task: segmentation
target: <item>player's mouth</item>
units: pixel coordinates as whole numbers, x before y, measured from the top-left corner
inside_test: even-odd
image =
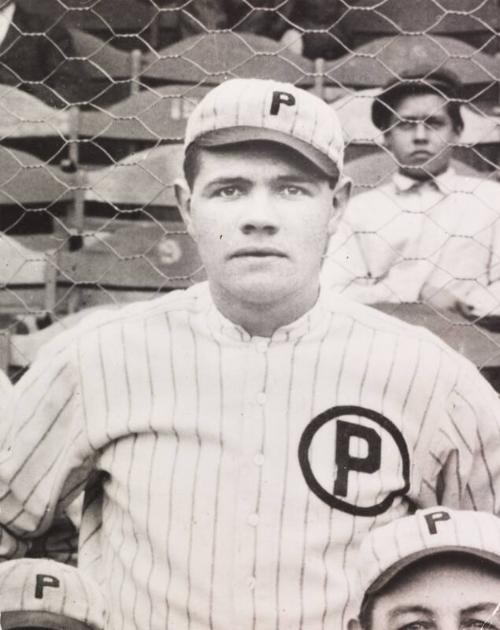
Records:
[[[429,159],[433,157],[433,155],[431,152],[423,150],[416,150],[411,153],[411,157],[413,158],[422,159]]]
[[[233,252],[230,256],[231,259],[238,258],[260,258],[275,257],[286,258],[286,254],[280,250],[273,248],[249,248],[242,248]]]

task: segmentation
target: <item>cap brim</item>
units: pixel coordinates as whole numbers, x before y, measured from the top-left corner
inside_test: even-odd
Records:
[[[1,613],[0,618],[0,626],[2,630],[14,630],[18,628],[43,628],[49,630],[96,630],[95,626],[87,624],[79,620],[63,615],[46,611],[6,611]]]
[[[339,168],[336,162],[307,142],[295,137],[280,131],[261,127],[241,126],[235,126],[233,127],[223,128],[208,132],[196,138],[196,144],[206,147],[226,146],[243,142],[249,142],[261,140],[272,142],[284,145],[294,150],[305,157],[324,173],[329,178],[339,178]]]
[[[445,546],[441,547],[437,547],[421,550],[405,557],[388,568],[370,585],[366,591],[365,595],[371,595],[376,593],[384,587],[404,569],[410,566],[420,559],[426,558],[446,553],[455,553],[468,555],[477,558],[487,560],[500,568],[500,557],[496,554],[485,551],[472,548],[457,546]]]

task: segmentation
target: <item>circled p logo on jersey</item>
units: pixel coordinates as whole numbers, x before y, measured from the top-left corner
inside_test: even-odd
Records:
[[[375,516],[384,512],[390,507],[396,497],[405,495],[409,489],[410,461],[408,447],[400,430],[393,422],[379,412],[360,406],[346,405],[332,407],[315,417],[305,429],[300,439],[298,455],[301,469],[308,487],[318,498],[331,507],[353,515],[364,516]]]

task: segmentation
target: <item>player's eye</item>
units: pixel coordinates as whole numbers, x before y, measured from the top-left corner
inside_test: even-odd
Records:
[[[401,625],[397,630],[429,630],[433,624],[428,621],[423,620],[415,621]]]
[[[477,619],[467,619],[462,621],[461,627],[468,630],[498,630],[498,627],[490,622],[482,619]]]
[[[295,185],[284,185],[280,190],[281,194],[287,197],[298,197],[303,196],[309,194],[306,188],[301,186]]]
[[[231,185],[233,186],[225,186],[219,188],[214,191],[214,196],[226,199],[235,199],[241,196],[242,192],[242,188],[237,186]]]

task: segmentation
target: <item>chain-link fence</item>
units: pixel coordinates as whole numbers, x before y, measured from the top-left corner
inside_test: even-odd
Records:
[[[230,77],[260,77],[288,81],[319,94],[338,112],[345,130],[347,173],[353,179],[355,196],[337,236],[332,239],[324,269],[324,282],[365,302],[386,304],[385,309],[431,327],[484,368],[500,365],[500,337],[494,332],[500,312],[500,185],[497,181],[500,143],[498,80],[500,76],[499,5],[497,0],[277,0],[20,0],[0,4],[0,318],[3,331],[2,366],[27,366],[42,341],[62,326],[72,325],[84,309],[149,297],[200,281],[204,273],[193,242],[187,236],[175,206],[172,183],[181,173],[181,145],[187,116],[198,101],[213,86]],[[373,102],[384,103],[387,84],[409,79],[418,104],[431,100],[431,110],[399,110],[412,99],[405,94],[389,104],[385,128],[373,123]],[[398,136],[413,137],[414,164],[396,150]],[[462,124],[444,128],[433,119],[453,116],[450,104],[460,111]],[[436,84],[435,77],[457,77],[460,87],[454,94]]]

